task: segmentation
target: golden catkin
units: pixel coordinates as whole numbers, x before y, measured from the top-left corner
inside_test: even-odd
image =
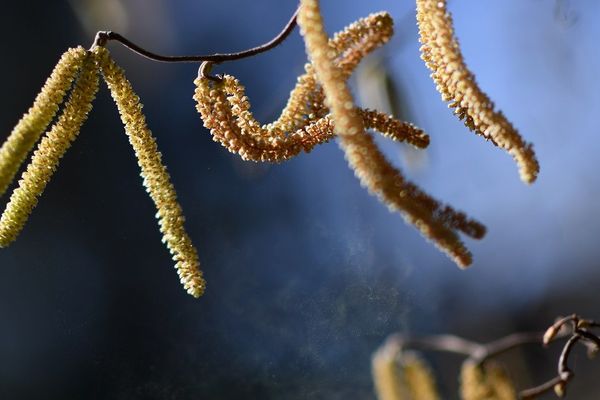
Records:
[[[425,361],[415,352],[403,352],[399,360],[401,367],[404,382],[411,400],[439,400],[440,398],[435,379],[431,370]]]
[[[454,231],[455,228],[475,237],[482,237],[486,230],[481,224],[469,220],[462,214],[442,205],[422,192],[414,185],[405,181],[401,175],[385,158],[374,143],[372,138],[364,132],[364,125],[362,119],[353,104],[353,100],[342,72],[335,64],[335,51],[329,47],[320,12],[318,0],[302,0],[298,20],[299,25],[303,34],[307,50],[317,76],[329,104],[336,131],[348,162],[363,185],[373,193],[392,210],[400,211],[407,222],[416,226],[424,236],[433,242],[462,268],[472,263],[471,255]]]
[[[464,121],[468,128],[490,140],[496,145],[506,150],[515,160],[519,167],[521,179],[527,183],[532,183],[537,178],[539,167],[532,145],[524,141],[518,132],[500,111],[495,111],[493,103],[477,84],[474,75],[467,67],[463,59],[458,42],[454,34],[452,18],[446,7],[446,0],[417,0],[417,18],[420,34],[422,57],[428,68],[432,71],[431,75],[444,101],[449,101],[457,116]]]
[[[278,162],[292,158],[302,151],[308,152],[317,145],[328,141],[334,137],[333,125],[329,115],[316,120],[294,132],[283,135],[272,135],[259,125],[251,114],[250,105],[242,85],[233,76],[225,75],[221,82],[214,82],[209,79],[199,77],[195,82],[196,90],[194,97],[205,126],[210,129],[214,140],[219,142],[230,151],[239,154],[244,160]],[[358,110],[367,128],[371,128],[396,141],[405,141],[417,147],[427,147],[430,138],[421,130],[409,123],[398,121],[390,116],[371,110]]]
[[[346,84],[346,79],[341,69],[335,65],[336,52],[329,44],[329,40],[324,28],[318,0],[302,0],[298,17],[298,23],[303,34],[306,48],[319,82],[323,88],[326,100],[326,104],[330,110],[335,126],[336,133],[340,136],[343,145],[346,137],[364,135],[364,124],[354,105],[352,96]]]
[[[220,142],[231,151],[242,153],[244,159],[259,161],[283,161],[298,154],[301,150],[308,151],[315,145],[330,139],[334,133],[319,129],[327,122],[322,119],[330,112],[325,106],[323,93],[317,82],[311,65],[307,64],[305,74],[298,78],[298,83],[291,93],[287,104],[278,119],[270,124],[262,125],[255,119],[250,109],[250,102],[246,96],[244,87],[233,77],[225,77],[225,85],[215,85],[211,80],[199,78],[195,82],[197,89],[194,97],[205,122],[213,118],[219,119],[219,114],[227,113],[227,118],[222,118],[234,123],[233,125],[220,123],[208,123],[213,133],[213,139]],[[361,19],[347,27],[329,42],[336,50],[336,61],[347,78],[363,57],[389,40],[393,32],[393,21],[388,13],[377,13]],[[393,130],[387,130],[386,134],[392,137],[397,133],[405,137],[401,131],[417,131],[406,122],[400,129],[396,123]],[[226,91],[225,95],[221,93],[211,92],[211,88],[217,91]],[[231,104],[229,108],[225,107],[224,98]],[[222,130],[229,130],[230,134],[226,136]],[[231,135],[235,136],[235,140],[227,138]],[[421,138],[427,136],[420,131]],[[408,140],[413,135],[407,135]],[[386,120],[390,118],[381,117]]]
[[[4,194],[20,167],[35,144],[46,129],[56,114],[63,100],[84,60],[86,52],[81,46],[67,50],[62,56],[42,88],[28,112],[24,114],[0,149],[0,196]]]
[[[328,42],[335,52],[335,62],[342,71],[343,75],[348,78],[352,72],[363,58],[374,50],[380,47],[389,41],[393,34],[393,20],[389,14],[385,12],[372,14],[353,23],[334,35]],[[324,116],[329,112],[324,103],[324,95],[322,89],[317,82],[312,64],[308,62],[305,66],[306,73],[297,78],[297,84],[291,92],[287,103],[278,119],[267,126],[277,129],[282,132],[292,132],[305,126],[307,122]]]
[[[513,385],[507,376],[502,367],[497,364],[489,362],[481,366],[476,363],[470,361],[466,361],[461,368],[460,384],[461,400],[516,400],[516,393]]]
[[[114,63],[105,47],[96,47],[94,51],[98,63],[118,109],[128,137],[137,158],[144,184],[157,209],[157,216],[163,239],[172,254],[179,277],[186,291],[194,297],[198,297],[202,295],[205,289],[205,282],[200,271],[197,252],[184,228],[184,217],[168,173],[161,160],[161,156],[155,140],[147,126],[145,118],[142,112],[142,106],[130,83],[126,78],[122,69]]]
[[[0,219],[0,247],[4,247],[14,241],[22,229],[33,209],[37,205],[37,200],[47,185],[58,165],[60,160],[78,134],[92,107],[92,103],[98,88],[98,71],[92,56],[88,53],[85,59],[77,80],[62,114],[47,135],[42,139],[34,153],[31,161],[19,182],[19,186],[15,189],[5,210]]]
[[[397,357],[400,350],[398,344],[393,341],[388,341],[373,354],[371,365],[371,369],[376,392],[378,400],[409,400],[406,394],[405,388],[403,386],[403,379],[400,367],[397,361]]]

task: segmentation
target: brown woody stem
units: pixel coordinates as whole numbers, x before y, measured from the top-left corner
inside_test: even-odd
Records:
[[[221,63],[251,57],[270,50],[281,44],[293,31],[297,25],[296,21],[299,8],[299,6],[284,28],[278,35],[268,42],[258,46],[243,51],[231,53],[219,53],[207,55],[166,56],[151,52],[132,42],[120,34],[112,31],[101,31],[97,33],[94,41],[93,46],[104,46],[110,41],[115,41],[120,43],[132,51],[144,57],[154,61],[172,63],[191,62],[189,63],[200,62]]]

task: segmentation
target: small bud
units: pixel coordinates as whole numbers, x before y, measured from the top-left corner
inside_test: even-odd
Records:
[[[555,326],[551,326],[551,327],[547,329],[543,336],[543,341],[544,345],[548,345],[555,337],[558,332],[558,331]]]
[[[554,391],[557,396],[561,398],[565,397],[566,393],[566,383],[564,382],[560,382],[555,385],[554,386]]]

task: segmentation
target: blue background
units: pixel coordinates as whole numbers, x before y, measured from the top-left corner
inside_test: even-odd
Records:
[[[178,192],[209,285],[206,295],[197,301],[182,291],[154,219],[155,208],[143,189],[134,156],[104,84],[81,135],[67,154],[17,242],[0,252],[0,397],[8,399],[103,399],[374,398],[369,370],[371,352],[392,332],[423,334],[450,332],[485,341],[519,330],[543,329],[558,315],[576,312],[598,319],[600,209],[598,165],[600,92],[598,39],[600,3],[590,0],[449,1],[465,59],[482,87],[535,147],[542,167],[538,182],[529,187],[521,183],[511,157],[470,133],[441,100],[420,57],[413,2],[385,0],[359,1],[323,0],[324,19],[331,34],[367,13],[387,9],[396,19],[396,38],[371,60],[394,82],[395,112],[426,130],[432,138],[429,149],[416,152],[384,140],[379,142],[390,159],[426,191],[487,224],[489,233],[482,242],[466,240],[476,259],[471,269],[462,271],[361,187],[334,142],[280,165],[247,164],[212,141],[195,110],[192,97],[197,66],[153,63],[110,43],[109,47],[137,90]],[[80,44],[89,46],[97,29],[115,29],[150,49],[169,54],[228,52],[251,47],[274,36],[293,12],[295,2],[224,0],[218,2],[182,0],[76,0],[11,2],[1,5],[0,124],[3,139],[28,107],[64,49]],[[258,119],[265,122],[275,118],[307,59],[297,31],[285,44],[265,55],[216,67],[218,72],[234,74],[245,84]],[[525,387],[553,375],[553,356],[528,351],[515,353],[510,360],[514,377]],[[594,365],[580,357],[572,397],[594,399]],[[457,359],[432,359],[447,392],[455,393]],[[358,100],[367,107],[371,99],[358,90]]]

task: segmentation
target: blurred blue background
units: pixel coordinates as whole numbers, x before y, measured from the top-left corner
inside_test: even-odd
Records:
[[[559,0],[449,1],[463,53],[478,82],[527,139],[534,143],[542,167],[538,182],[529,187],[521,183],[511,157],[467,131],[442,102],[421,59],[413,1],[372,0],[368,2],[322,1],[325,19],[331,34],[368,13],[387,9],[396,19],[396,38],[367,62],[393,82],[393,112],[425,129],[432,137],[429,149],[416,152],[384,140],[378,143],[407,176],[428,192],[485,223],[490,232],[482,242],[466,240],[476,259],[471,269],[462,271],[361,187],[333,141],[280,166],[245,163],[212,141],[196,113],[192,97],[197,66],[160,64],[145,60],[113,43],[109,47],[145,103],[144,110],[172,176],[209,285],[206,295],[197,301],[182,291],[154,219],[155,208],[142,187],[137,165],[105,85],[78,140],[66,156],[17,243],[0,252],[0,397],[8,399],[199,399],[310,399],[374,398],[369,370],[371,352],[393,331],[417,334],[453,332],[476,340],[490,340],[518,330],[543,329],[558,315],[576,312],[598,319],[600,209],[598,164],[600,91],[598,39],[600,2]],[[32,101],[64,49],[81,44],[89,46],[97,29],[112,29],[157,52],[179,54],[237,51],[263,42],[275,35],[295,9],[294,1],[81,0],[4,2],[0,16],[1,135],[4,139]],[[216,72],[234,74],[245,84],[257,117],[264,123],[276,117],[307,58],[297,31],[285,44],[265,55],[216,67]],[[523,387],[552,376],[554,360],[550,355],[521,353],[515,358],[518,381]],[[593,366],[582,360],[571,394],[576,399],[595,399]],[[368,68],[362,68],[353,82],[360,103],[370,107]],[[455,374],[443,359],[434,367],[447,376],[442,386],[454,393]]]

